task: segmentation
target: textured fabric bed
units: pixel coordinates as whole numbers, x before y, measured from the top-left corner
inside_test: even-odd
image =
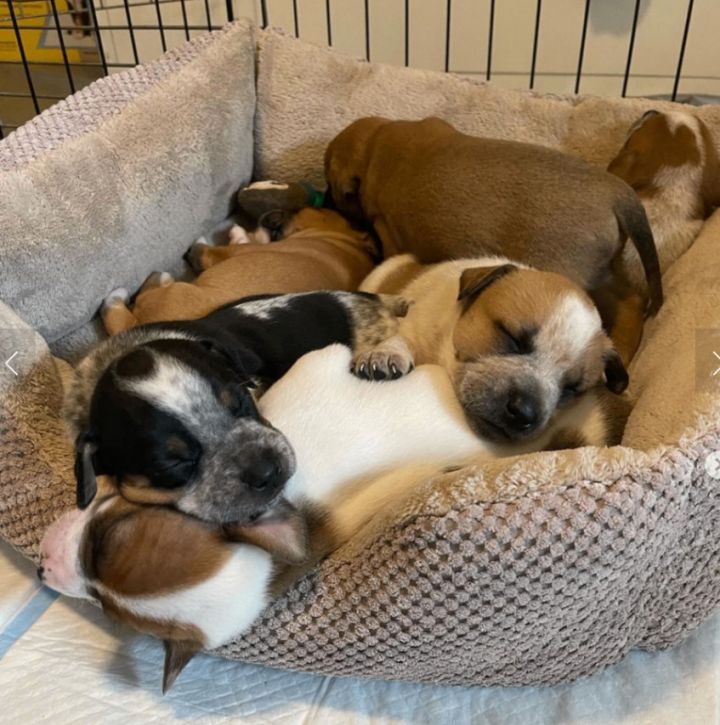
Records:
[[[314,672],[461,684],[509,685],[557,682],[588,674],[620,660],[631,648],[657,649],[677,643],[713,611],[720,600],[720,483],[706,466],[707,456],[720,447],[720,376],[711,379],[712,331],[720,328],[720,214],[708,221],[696,244],[666,275],[667,304],[650,326],[632,370],[632,394],[637,400],[622,447],[541,454],[478,466],[429,482],[404,508],[379,519],[270,608],[249,634],[220,653],[252,662]],[[362,64],[269,32],[259,34],[254,152],[260,174],[319,179],[322,147],[354,115],[380,111],[392,115],[442,114],[473,132],[539,141],[586,154],[591,161],[603,162],[619,144],[626,126],[648,103],[586,99],[567,100],[506,91],[441,74]],[[45,347],[38,342],[19,379],[6,379],[0,406],[0,536],[31,557],[49,520],[73,499],[69,455],[58,417],[60,378]],[[0,286],[32,323],[46,331],[54,318],[56,334],[80,327],[109,287],[136,282],[166,255],[179,254],[182,238],[167,236],[168,209],[142,218],[142,250],[130,279],[118,268],[97,270],[90,286],[63,270],[40,310],[29,267],[21,267],[28,290]],[[171,179],[159,179],[146,159],[171,154],[200,116],[158,118],[151,145],[127,147],[138,169],[134,187],[163,198],[168,183],[180,212],[225,189],[216,209],[230,202],[230,176],[224,158],[217,178],[209,150],[207,175],[183,165]],[[195,75],[185,67],[111,116],[116,130],[140,114],[150,92],[165,110],[196,97],[211,68],[229,64],[238,84],[255,77],[247,25],[239,24],[211,37],[190,65],[206,69]],[[29,206],[45,204],[44,188],[34,176],[37,164],[64,159],[68,173],[78,173],[85,136],[75,137],[13,168],[0,184],[16,178]],[[86,215],[90,232],[76,242],[77,265],[115,252],[116,239],[102,241],[106,217]],[[33,231],[20,223],[4,243],[18,250]],[[54,210],[57,226],[71,230],[77,208]],[[104,212],[121,213],[131,201],[120,188]],[[720,133],[720,117],[715,109],[700,109],[713,132]],[[39,122],[24,134],[24,143],[51,131]],[[231,131],[239,157],[250,158],[238,130]],[[22,326],[10,309],[3,311],[3,325]],[[121,132],[102,125],[109,142],[127,137]],[[83,290],[77,304],[63,284]],[[70,122],[60,110],[47,124]],[[49,253],[61,257],[64,249],[48,241]],[[93,98],[104,96],[100,84]]]
[[[622,663],[588,679],[552,688],[458,688],[290,673],[205,656],[193,660],[168,696],[162,697],[159,690],[162,653],[159,643],[116,628],[96,610],[83,603],[51,598],[41,593],[30,564],[0,544],[0,690],[3,694],[2,722],[27,723],[50,719],[58,725],[95,722],[111,724],[196,722],[292,725],[313,722],[343,725],[383,723],[459,723],[482,722],[488,725],[588,725],[711,725],[720,721],[720,614],[712,618],[682,645],[666,653],[633,653]]]

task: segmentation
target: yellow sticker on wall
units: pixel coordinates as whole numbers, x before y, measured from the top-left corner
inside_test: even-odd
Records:
[[[22,60],[10,14],[9,2],[13,2],[13,7],[17,20],[26,57],[31,62],[63,63],[63,56],[50,0],[26,0],[22,3],[11,0],[0,0],[0,61],[13,61]],[[93,55],[96,51],[95,35],[87,28],[92,22],[87,3],[92,0],[54,0],[62,30],[62,35],[69,63],[77,62],[86,57],[89,50]]]

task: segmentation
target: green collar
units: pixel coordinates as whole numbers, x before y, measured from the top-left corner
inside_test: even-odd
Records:
[[[324,205],[325,197],[325,192],[318,190],[308,183],[301,182],[301,186],[305,189],[308,197],[308,205],[315,208],[320,208]]]

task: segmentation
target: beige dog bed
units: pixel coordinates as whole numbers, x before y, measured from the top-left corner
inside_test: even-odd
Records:
[[[650,326],[631,371],[631,395],[637,400],[621,447],[531,455],[468,469],[430,481],[402,511],[389,512],[270,607],[250,633],[218,654],[258,663],[308,671],[462,684],[509,685],[558,682],[585,675],[620,659],[630,648],[664,648],[684,638],[720,602],[720,469],[710,455],[720,447],[720,375],[712,377],[714,353],[720,346],[720,216],[709,219],[696,243],[665,275],[667,303]],[[439,114],[466,132],[549,144],[605,166],[621,144],[627,127],[651,102],[549,97],[503,90],[448,75],[361,63],[240,22],[196,40],[158,62],[101,80],[42,114],[0,144],[1,325],[6,331],[0,353],[21,352],[13,361],[19,375],[0,371],[0,536],[31,558],[46,527],[74,499],[70,452],[58,415],[65,364],[51,358],[47,346],[72,357],[98,335],[91,319],[105,294],[120,284],[134,290],[149,271],[178,264],[183,249],[226,217],[233,190],[251,178],[301,178],[321,183],[323,149],[332,136],[355,117],[372,114],[416,118]],[[720,110],[704,108],[695,111],[720,139]]]

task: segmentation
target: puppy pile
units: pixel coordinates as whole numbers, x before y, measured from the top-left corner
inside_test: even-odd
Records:
[[[96,600],[112,618],[165,641],[164,693],[196,652],[225,644],[248,629],[270,601],[379,514],[390,512],[439,473],[491,458],[570,447],[617,445],[629,410],[626,367],[640,343],[644,316],[656,314],[663,301],[661,273],[687,248],[716,201],[706,180],[717,169],[717,156],[701,123],[689,114],[649,112],[636,122],[607,172],[543,147],[465,136],[439,118],[413,122],[373,118],[356,120],[329,144],[325,158],[327,194],[297,183],[259,182],[238,192],[238,222],[224,247],[197,242],[186,255],[198,277],[182,282],[163,272],[153,273],[131,303],[124,289],[111,292],[100,311],[109,336],[80,363],[66,398],[65,415],[74,444],[78,508],[64,515],[48,531],[41,547],[41,580],[67,595]]]

